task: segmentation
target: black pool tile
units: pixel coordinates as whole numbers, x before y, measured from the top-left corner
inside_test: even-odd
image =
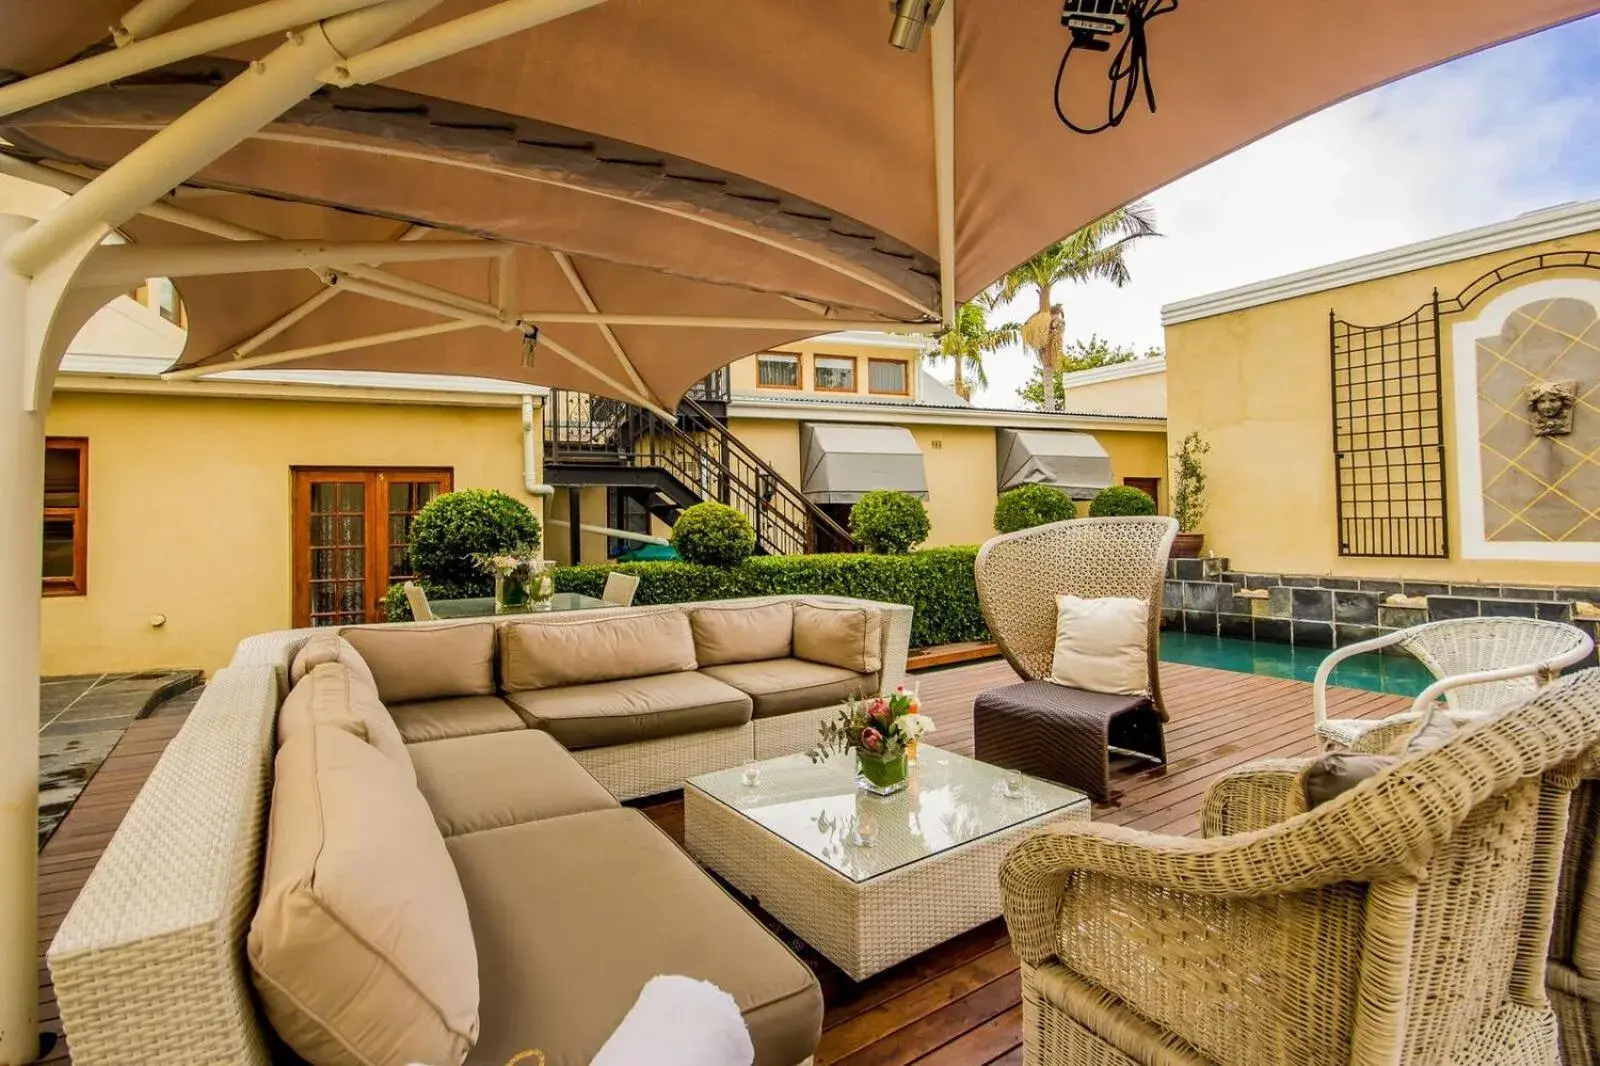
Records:
[[[1219,610],[1219,589],[1227,588],[1230,600],[1233,588],[1215,583],[1191,581],[1183,583],[1183,610],[1188,611],[1196,611],[1215,613]]]
[[[1334,596],[1334,618],[1336,622],[1356,625],[1375,626],[1378,622],[1378,610],[1384,594],[1374,591],[1335,591]]]
[[[1330,623],[1295,619],[1292,624],[1293,643],[1297,646],[1333,647],[1333,627]]]
[[[1386,631],[1375,625],[1341,624],[1335,624],[1335,634],[1337,645],[1341,647],[1377,638]]]
[[[1405,580],[1403,584],[1403,593],[1408,596],[1443,596],[1449,594],[1449,585],[1431,582]]]
[[[1555,600],[1556,601],[1541,601],[1537,603],[1537,612],[1536,617],[1540,619],[1561,622],[1571,622],[1573,615],[1572,602]]]
[[[1536,601],[1496,599],[1481,600],[1482,617],[1506,617],[1533,618],[1537,616],[1537,609],[1539,605]]]
[[[1184,628],[1187,633],[1192,634],[1215,636],[1217,632],[1218,622],[1218,614],[1214,611],[1208,612],[1202,611],[1184,610]]]
[[[1428,597],[1430,619],[1435,621],[1448,619],[1471,618],[1480,616],[1479,600],[1460,597],[1436,595]]]
[[[1333,591],[1317,588],[1296,588],[1292,591],[1292,617],[1296,620],[1330,622],[1333,618]]]
[[[1251,615],[1234,613],[1219,613],[1218,618],[1218,634],[1223,637],[1228,637],[1247,640],[1254,639],[1254,620]]]
[[[1288,644],[1292,643],[1292,623],[1286,619],[1258,617],[1254,619],[1254,634],[1256,640]]]

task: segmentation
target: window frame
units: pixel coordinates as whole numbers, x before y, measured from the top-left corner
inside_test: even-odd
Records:
[[[868,394],[907,397],[911,396],[911,370],[910,361],[905,359],[871,357],[868,361],[867,386]],[[872,367],[877,364],[892,364],[900,366],[903,377],[904,387],[901,391],[875,389],[872,385]]]
[[[770,352],[763,352],[757,354],[757,387],[764,389],[777,389],[791,391],[799,391],[803,389],[804,377],[804,361],[800,353]],[[762,361],[767,359],[782,360],[793,360],[795,371],[795,381],[794,385],[770,384],[762,381],[761,366]]]
[[[45,450],[75,450],[78,455],[78,505],[72,508],[42,507],[41,524],[51,519],[70,518],[73,522],[73,576],[66,578],[43,576],[41,559],[41,594],[45,597],[87,596],[87,551],[89,511],[88,490],[89,445],[87,437],[46,437]],[[41,483],[41,504],[43,504],[43,487]]]
[[[812,364],[813,368],[812,378],[813,390],[817,392],[848,394],[859,394],[859,362],[856,356],[822,354],[813,356]],[[823,360],[848,361],[851,365],[850,374],[851,386],[847,388],[826,387],[820,384],[816,374],[824,368],[820,365]]]

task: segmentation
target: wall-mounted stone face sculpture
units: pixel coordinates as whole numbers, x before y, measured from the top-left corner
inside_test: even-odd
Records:
[[[1532,424],[1534,435],[1544,437],[1572,435],[1573,429],[1573,416],[1578,394],[1576,381],[1535,381],[1528,386],[1527,393],[1528,407],[1533,416]]]

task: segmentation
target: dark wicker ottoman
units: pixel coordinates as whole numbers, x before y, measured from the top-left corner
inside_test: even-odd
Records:
[[[1109,748],[1127,751],[1159,764],[1167,761],[1161,718],[1149,698],[1089,692],[1042,681],[1032,681],[986,690],[977,697],[974,709],[974,747],[977,760],[1055,781],[1080,790],[1102,802],[1109,800]]]

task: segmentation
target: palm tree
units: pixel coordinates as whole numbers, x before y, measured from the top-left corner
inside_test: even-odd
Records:
[[[970,401],[975,386],[986,389],[988,382],[983,361],[985,355],[1015,343],[1019,339],[1020,327],[1015,322],[993,327],[987,323],[987,311],[993,308],[992,294],[984,293],[976,300],[959,306],[954,326],[942,336],[939,350],[931,354],[936,358],[951,358],[954,364],[953,390],[964,400]]]
[[[1039,310],[1022,325],[1022,341],[1039,359],[1046,383],[1054,383],[1061,362],[1065,329],[1064,308],[1051,300],[1054,286],[1059,283],[1104,279],[1121,288],[1132,279],[1125,258],[1128,247],[1137,240],[1158,235],[1151,206],[1139,200],[1105,216],[1041,251],[1038,255],[1011,270],[991,291],[998,303],[1010,301],[1027,287],[1036,290]],[[1060,410],[1060,398],[1055,388],[1045,388],[1046,410]]]

